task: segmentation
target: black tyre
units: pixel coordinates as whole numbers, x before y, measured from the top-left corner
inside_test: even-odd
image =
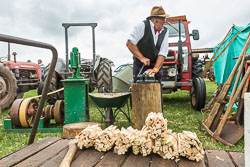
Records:
[[[102,60],[100,64],[98,69],[97,80],[97,84],[98,92],[101,93],[105,93],[112,92],[112,71],[111,66],[107,61],[103,60]]]
[[[192,76],[193,78],[197,78],[201,76],[202,70],[202,62],[199,60],[193,60],[192,63]]]
[[[203,108],[204,108],[206,99],[206,86],[204,80],[200,78],[194,78],[193,81],[193,86],[190,92],[190,99],[191,107],[196,110],[199,111]]]
[[[0,105],[1,109],[5,109],[11,105],[15,99],[17,95],[17,84],[16,79],[14,75],[9,69],[9,68],[5,66],[2,64],[0,64]]]
[[[58,89],[62,88],[63,86],[61,82],[60,83],[61,78],[57,76],[57,74],[55,71],[52,76],[52,77],[49,88],[48,93],[51,92],[56,91]],[[60,91],[60,92],[50,95],[47,97],[47,101],[50,105],[54,105],[57,100],[63,100],[64,96],[63,95],[63,91]],[[40,82],[38,89],[38,94],[41,95],[42,93],[43,88],[45,83],[46,77],[47,79],[47,75],[48,69],[45,73],[44,80],[43,82]]]

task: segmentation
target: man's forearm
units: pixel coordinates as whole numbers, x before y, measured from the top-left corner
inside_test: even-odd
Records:
[[[143,57],[144,59],[144,57],[140,51],[139,51],[138,47],[128,40],[126,46],[127,44],[127,46],[130,51],[137,59],[141,60]]]
[[[161,55],[158,55],[156,62],[154,67],[158,69],[159,70],[163,64],[165,57]]]

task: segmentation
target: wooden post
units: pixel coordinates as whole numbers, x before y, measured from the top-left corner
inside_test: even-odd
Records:
[[[145,123],[145,120],[149,113],[152,112],[162,112],[161,97],[161,91],[160,84],[158,83],[150,83],[146,84],[140,83],[136,83],[132,84],[132,122],[133,128],[140,129],[142,128]]]

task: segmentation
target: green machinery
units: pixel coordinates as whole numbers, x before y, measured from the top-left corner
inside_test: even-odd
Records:
[[[71,63],[70,61],[72,73],[72,77],[68,78],[69,79],[62,80],[64,87],[64,91],[65,111],[65,124],[89,121],[89,111],[88,100],[89,80],[87,79],[83,79],[80,75],[80,70],[81,66],[80,61],[80,53],[78,52],[78,48],[74,47],[70,55],[71,57]]]
[[[89,84],[89,80],[84,78],[80,77],[80,66],[81,68],[80,59],[80,53],[78,52],[78,48],[75,47],[70,54],[71,58],[71,63],[72,77],[69,78],[62,81],[64,85],[64,100],[57,100],[55,105],[48,105],[43,109],[41,118],[38,127],[38,131],[43,132],[61,132],[63,127],[57,125],[81,122],[89,121],[89,109],[88,100]],[[4,130],[10,132],[30,132],[33,125],[33,121],[37,112],[38,108],[38,103],[36,99],[40,96],[23,99],[16,99],[12,105],[10,111],[9,110],[10,119],[4,119]]]

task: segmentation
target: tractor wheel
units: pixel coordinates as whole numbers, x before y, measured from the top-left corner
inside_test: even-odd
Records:
[[[100,64],[98,69],[97,80],[97,84],[98,92],[101,93],[105,93],[112,92],[112,71],[111,66],[107,61],[103,60],[102,60]]]
[[[202,62],[199,61],[201,60],[194,60],[192,63],[192,76],[193,78],[197,78],[201,76],[202,70]]]
[[[1,109],[5,109],[11,105],[15,99],[17,94],[17,86],[16,79],[14,75],[8,68],[9,67],[3,66],[5,65],[0,64],[0,107]]]
[[[58,78],[56,72],[54,72],[52,76],[52,77],[49,88],[48,93],[50,92],[57,91],[55,90],[62,88],[63,86],[61,82],[60,84],[60,81],[59,76]],[[56,93],[48,96],[47,98],[47,102],[52,105],[54,105],[57,100],[63,100],[64,96],[63,98],[63,91]],[[45,83],[45,81],[47,77],[47,73],[45,73],[44,80],[43,82],[40,82],[38,89],[38,94],[41,95],[42,93],[43,88]],[[48,71],[49,70],[45,71],[48,72]]]
[[[201,78],[194,78],[193,81],[193,86],[190,92],[190,100],[192,108],[198,111],[200,111],[203,107],[204,109],[206,98],[206,86],[204,80]]]

